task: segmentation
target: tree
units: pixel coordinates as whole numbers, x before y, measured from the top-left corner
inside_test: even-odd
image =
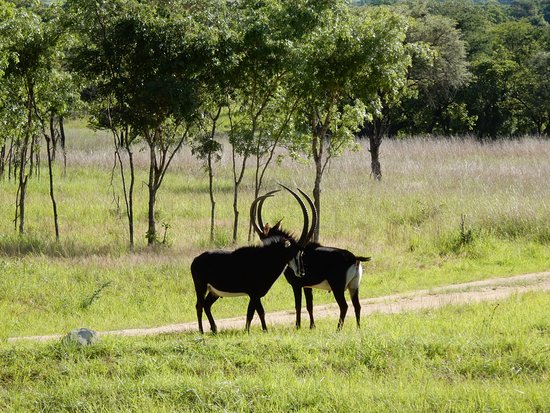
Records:
[[[524,20],[528,21],[532,25],[537,26],[541,26],[546,24],[543,13],[542,7],[542,2],[534,0],[512,0],[510,4],[510,14],[514,19],[519,20]]]
[[[54,87],[60,72],[60,43],[63,33],[57,20],[56,9],[44,9],[39,5],[15,8],[6,24],[11,29],[9,45],[9,56],[5,67],[4,90],[7,95],[2,112],[5,124],[10,126],[3,132],[5,144],[6,139],[11,140],[8,161],[13,164],[13,169],[18,185],[16,201],[15,225],[21,235],[25,230],[27,185],[32,174],[39,171],[40,151],[40,133],[46,139],[47,147],[50,194],[52,204],[56,239],[59,239],[59,231],[57,205],[55,200],[52,161],[52,133],[55,129],[52,124],[47,130],[45,119],[50,113],[60,95]]]
[[[92,0],[69,0],[68,4],[73,24],[82,37],[82,42],[74,51],[72,61],[74,67],[90,81],[90,99],[97,103],[95,117],[98,127],[125,131],[125,139],[129,139],[128,148],[139,138],[145,145],[149,153],[148,202],[148,229],[146,235],[148,246],[157,242],[156,219],[156,201],[158,191],[174,156],[188,138],[199,104],[199,72],[208,66],[204,63],[210,56],[209,31],[199,25],[194,17],[195,12],[202,10],[203,2],[197,1],[163,2],[146,3],[134,0],[105,2],[98,3]]]
[[[16,25],[14,23],[15,10],[12,4],[4,1],[0,0],[0,121],[3,126],[0,130],[0,178],[4,178],[6,171],[6,167],[11,173],[11,167],[12,149],[9,145],[11,132],[14,128],[9,126],[14,117],[10,115],[8,95],[9,89],[5,75],[5,71],[10,61],[16,60],[17,56],[13,49],[13,43],[17,37]]]
[[[506,85],[507,92],[503,97],[503,104],[510,113],[512,118],[512,133],[518,134],[529,133],[544,133],[547,129],[549,112],[548,69],[550,50],[550,26],[545,23],[542,27],[531,24],[526,19],[518,21],[502,23],[494,28],[495,40],[495,47],[500,50],[499,55],[493,54],[494,59],[504,57],[510,60],[511,72]]]
[[[415,114],[408,119],[410,133],[426,132],[430,134],[437,133],[446,134],[468,132],[472,125],[464,115],[465,108],[456,99],[457,94],[470,80],[470,74],[466,57],[466,46],[461,37],[461,33],[455,27],[455,22],[443,16],[427,14],[414,19],[407,36],[407,41],[412,44],[422,44],[428,46],[429,54],[414,54],[411,68],[409,74],[409,78],[416,93],[404,102],[404,111]],[[465,119],[464,125],[459,123],[459,119]]]
[[[203,26],[211,30],[213,39],[211,65],[201,73],[201,92],[203,104],[200,109],[201,115],[197,123],[198,131],[191,142],[193,154],[203,161],[208,175],[210,204],[210,242],[214,241],[215,233],[216,203],[214,191],[214,164],[221,156],[222,146],[217,138],[223,116],[229,109],[233,103],[233,97],[235,93],[238,63],[239,59],[236,44],[239,38],[237,22],[233,14],[234,10],[224,2],[213,2],[210,13],[202,13],[199,17]]]
[[[352,12],[345,2],[335,2],[334,6],[324,12],[320,24],[310,33],[302,50],[301,61],[305,63],[295,72],[296,90],[301,98],[300,111],[303,115],[298,149],[312,159],[315,165],[315,178],[313,192],[315,206],[321,218],[321,200],[322,178],[331,159],[342,154],[344,150],[355,145],[354,137],[359,127],[379,106],[379,91],[398,87],[403,81],[407,58],[403,46],[405,36],[406,20],[384,8],[373,10],[368,8],[357,14]],[[319,240],[319,225],[314,236]]]
[[[228,107],[230,127],[229,136],[232,154],[234,187],[233,210],[234,214],[233,233],[233,240],[237,240],[237,232],[239,219],[238,194],[249,161],[254,161],[254,179],[255,197],[259,194],[267,169],[273,160],[276,147],[290,135],[294,115],[301,97],[292,90],[292,68],[299,64],[299,50],[305,36],[319,24],[318,14],[330,5],[331,1],[294,0],[257,2],[252,0],[233,2],[236,24],[239,29],[236,53],[239,57],[237,69],[234,74],[232,102]]]
[[[518,118],[518,130],[524,131],[525,133],[550,134],[550,51],[541,50],[535,53],[526,61],[524,65],[518,67],[516,72],[511,76],[510,81],[509,95],[511,108]]]
[[[549,31],[548,25],[541,27],[534,26],[524,19],[520,21],[508,21],[492,26],[487,35],[490,40],[487,49],[472,58],[472,72],[475,79],[466,91],[466,100],[470,111],[477,116],[477,133],[480,138],[529,133],[543,133],[546,129],[548,108],[547,101],[547,70],[545,66],[546,55],[550,49],[548,45]]]

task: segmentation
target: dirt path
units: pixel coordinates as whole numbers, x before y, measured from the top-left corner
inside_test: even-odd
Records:
[[[519,294],[530,291],[550,291],[550,272],[542,272],[502,278],[496,278],[479,281],[450,285],[436,288],[361,300],[363,317],[373,313],[394,313],[441,307],[441,306],[499,300],[515,294]],[[150,328],[138,328],[99,332],[98,336],[139,336],[174,333],[191,332],[197,332],[197,322],[189,322]],[[270,324],[282,324],[293,325],[295,318],[294,311],[279,311],[266,314],[266,321]],[[316,319],[329,317],[337,319],[339,312],[338,307],[335,303],[314,306],[314,314]],[[220,330],[244,328],[245,318],[240,316],[235,318],[221,319],[216,321]],[[61,335],[49,335],[45,336],[9,337],[8,342],[23,340],[47,341],[61,338]],[[256,316],[252,325],[258,325],[259,321]],[[348,311],[348,321],[352,320]]]

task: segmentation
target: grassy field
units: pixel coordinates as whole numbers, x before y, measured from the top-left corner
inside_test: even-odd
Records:
[[[263,411],[550,411],[548,375],[549,294],[527,294],[501,303],[449,308],[426,313],[368,317],[361,331],[357,331],[349,317],[342,334],[334,334],[334,320],[320,320],[317,331],[294,331],[291,326],[274,328],[267,334],[226,331],[216,336],[178,335],[143,338],[106,338],[90,348],[69,348],[57,343],[5,343],[12,336],[63,333],[82,326],[98,330],[151,326],[195,320],[194,293],[189,268],[192,258],[207,248],[231,247],[232,199],[230,160],[226,154],[216,166],[217,229],[214,246],[208,241],[209,203],[205,170],[186,148],[177,158],[159,193],[158,218],[160,231],[167,227],[167,244],[146,248],[146,153],[137,152],[139,175],[136,187],[137,251],[129,253],[118,176],[111,177],[113,162],[110,136],[89,131],[76,123],[70,129],[66,176],[56,167],[56,188],[61,230],[60,243],[54,241],[46,171],[29,182],[26,236],[18,236],[13,229],[15,183],[0,179],[0,411]],[[481,144],[472,140],[420,139],[384,142],[382,149],[383,182],[371,180],[367,147],[333,161],[323,183],[321,239],[324,244],[343,247],[374,259],[366,265],[360,296],[364,298],[467,281],[550,269],[550,141],[525,137],[521,140]],[[310,164],[285,158],[270,170],[264,189],[274,189],[279,181],[311,191],[314,172]],[[284,217],[284,226],[298,233],[300,212],[285,194],[269,200],[264,209],[269,223]],[[283,279],[279,279],[263,301],[267,311],[293,308],[292,291]],[[242,221],[237,245],[247,245],[246,217],[253,194],[251,169],[245,178],[240,205]],[[246,314],[247,299],[236,298],[217,301],[213,311],[216,318]],[[316,293],[315,303],[333,302],[331,294]]]
[[[347,328],[345,333],[335,334],[333,320],[320,320],[317,329],[296,331],[289,327],[275,327],[266,335],[256,328],[248,335],[242,331],[222,332],[216,336],[170,335],[145,338],[106,337],[91,347],[77,348],[57,342],[45,344],[30,343],[0,344],[0,411],[85,412],[119,411],[192,412],[466,412],[546,412],[550,410],[550,325],[548,319],[550,294],[530,293],[496,303],[450,307],[419,313],[371,316],[361,330]]]
[[[226,155],[216,166],[217,229],[215,246],[209,243],[209,202],[206,176],[201,164],[186,149],[177,158],[158,196],[158,226],[162,236],[165,223],[168,243],[149,250],[145,245],[146,219],[145,152],[137,152],[139,171],[136,189],[136,253],[127,251],[126,225],[117,175],[110,177],[113,161],[110,136],[73,126],[69,138],[67,174],[56,171],[56,189],[62,241],[55,243],[46,175],[30,180],[28,196],[27,235],[20,237],[13,229],[15,184],[7,180],[0,180],[0,337],[60,333],[81,325],[100,330],[154,325],[195,320],[194,292],[189,271],[190,261],[203,250],[215,247],[231,247],[232,203],[230,160]],[[371,177],[367,147],[333,161],[324,179],[322,199],[321,241],[325,244],[347,248],[362,255],[371,255],[374,259],[366,265],[361,297],[375,296],[490,277],[545,270],[550,268],[550,185],[550,141],[528,138],[522,140],[482,144],[471,140],[416,139],[384,142],[382,149],[384,180],[376,183]],[[277,188],[277,181],[311,190],[313,175],[312,165],[286,158],[270,170],[264,189]],[[283,218],[285,227],[298,232],[300,212],[285,194],[269,201],[264,209],[268,223]],[[284,279],[279,279],[264,300],[266,311],[292,308],[292,293]],[[237,245],[247,245],[246,218],[253,195],[251,169],[244,182],[240,205],[242,221]],[[216,317],[245,314],[247,300],[237,298],[218,302],[213,309]],[[332,295],[318,292],[315,303],[332,301]]]

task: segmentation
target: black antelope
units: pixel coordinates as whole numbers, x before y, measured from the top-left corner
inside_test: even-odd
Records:
[[[292,286],[295,298],[296,320],[296,327],[301,328],[301,318],[302,288],[306,298],[306,306],[310,320],[310,329],[315,327],[313,312],[313,288],[332,291],[340,310],[340,314],[337,329],[341,330],[348,309],[348,305],[345,298],[345,290],[349,291],[352,303],[354,307],[357,325],[360,328],[360,318],[361,306],[359,300],[359,286],[362,275],[362,269],[361,262],[368,261],[370,257],[357,256],[347,250],[333,247],[326,247],[314,242],[308,242],[304,248],[297,251],[296,255],[291,259],[284,273],[286,279]],[[261,220],[254,227],[260,238],[265,241],[278,234],[280,230],[276,227],[271,228],[266,232],[260,230],[264,227]],[[317,224],[317,213],[311,198],[299,188],[298,190],[307,201],[312,212],[312,224],[307,238],[310,239]],[[261,211],[265,198],[258,201],[258,217],[261,217]],[[294,198],[299,199],[298,195],[285,186],[281,185],[293,194]]]
[[[312,233],[309,229],[309,219],[307,209],[302,200],[298,198],[304,219],[302,233],[298,241],[288,233],[280,229],[280,222],[273,228],[277,231],[269,235],[270,226],[265,226],[264,231],[263,244],[259,246],[246,246],[232,251],[216,250],[205,252],[195,258],[190,266],[197,297],[196,308],[199,330],[203,334],[202,314],[203,309],[210,323],[211,330],[214,334],[218,330],[211,311],[212,304],[220,297],[226,297],[248,295],[250,299],[246,317],[246,330],[249,331],[254,312],[258,313],[263,330],[267,331],[265,320],[265,312],[260,300],[266,294],[283,271],[290,260],[295,257],[308,241],[308,237]],[[254,221],[258,203],[273,195],[276,191],[272,191],[259,197],[252,203],[250,211]],[[257,219],[262,221],[261,216]]]

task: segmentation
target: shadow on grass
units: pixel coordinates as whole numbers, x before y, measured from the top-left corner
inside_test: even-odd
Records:
[[[73,240],[57,241],[44,237],[28,235],[0,235],[0,256],[9,257],[20,257],[32,255],[44,255],[49,257],[68,258],[84,257],[92,255],[101,256],[118,256],[128,252],[127,248],[123,246],[114,244],[100,245],[80,243]]]
[[[188,185],[171,185],[170,191],[176,194],[181,194],[186,195],[191,194],[200,195],[209,194],[210,190],[207,182],[205,183],[196,184]],[[217,182],[214,191],[214,196],[232,194],[234,190],[233,184],[229,182],[225,182],[221,183]]]

